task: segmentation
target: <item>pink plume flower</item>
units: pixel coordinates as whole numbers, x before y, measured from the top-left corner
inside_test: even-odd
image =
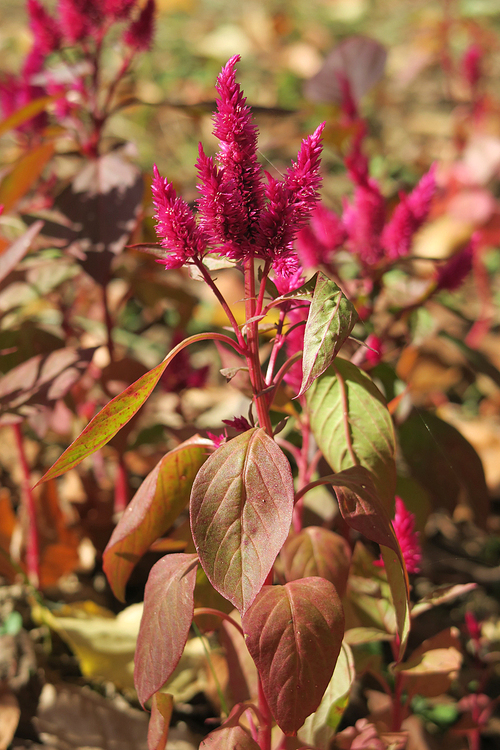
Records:
[[[296,250],[303,268],[307,269],[329,263],[337,250],[344,242],[346,238],[345,228],[339,216],[334,212],[328,209],[319,202],[311,214],[310,224],[301,229],[297,236],[296,245]]]
[[[305,325],[308,315],[310,305],[306,302],[300,305],[290,305],[288,309],[285,305],[280,308],[287,312],[287,321],[289,325],[285,340],[285,347],[287,358],[298,352],[303,350]],[[301,268],[292,275],[276,275],[273,279],[280,295],[282,295],[299,288],[304,282]],[[302,380],[302,362],[298,360],[285,375],[284,380],[292,389],[296,393],[298,393]]]
[[[119,20],[128,18],[132,9],[136,4],[138,0],[104,0],[103,4],[104,14],[108,17]]]
[[[394,531],[400,545],[407,572],[412,574],[420,572],[421,550],[419,539],[419,532],[415,530],[415,516],[407,510],[402,499],[396,495],[395,502],[395,516],[393,522]],[[379,567],[383,567],[383,560],[380,559],[373,564]]]
[[[50,16],[42,5],[36,0],[27,0],[27,10],[29,17],[29,24],[34,36],[34,46],[40,50],[43,54],[49,54],[59,48],[61,39],[61,32],[55,20]]]
[[[481,47],[477,43],[472,43],[467,49],[462,59],[462,69],[464,77],[471,89],[475,89],[482,75],[481,64],[483,55]]]
[[[96,0],[59,0],[57,8],[57,14],[62,32],[65,39],[72,44],[81,40],[90,34],[95,27],[99,25],[102,18],[101,10],[97,7]]]
[[[414,235],[427,219],[436,188],[435,173],[435,165],[433,165],[428,172],[424,175],[411,193],[407,196],[403,194],[400,197],[400,202],[394,211],[392,217],[385,227],[381,239],[382,245],[386,249],[388,258],[392,260],[405,256],[409,253]]]
[[[244,416],[239,416],[229,420],[229,418],[221,421],[226,425],[234,429],[239,433],[247,431],[251,429],[252,427],[248,421]]]
[[[437,269],[436,276],[436,290],[443,290],[454,291],[459,288],[472,269],[474,254],[478,244],[479,238],[478,233],[475,233],[468,244],[464,248],[454,255],[443,265]]]
[[[145,51],[150,48],[154,32],[154,23],[156,7],[155,0],[147,0],[146,4],[142,9],[138,17],[129,27],[126,31],[123,37],[125,44],[138,51]]]
[[[154,166],[154,177],[152,187],[154,205],[156,209],[155,217],[157,221],[156,232],[161,241],[162,246],[170,252],[167,258],[161,262],[168,268],[179,268],[193,258],[200,258],[206,250],[206,242],[202,230],[197,226],[193,213],[185,201],[177,195],[173,185],[161,177],[156,166]]]
[[[352,253],[356,254],[364,265],[371,266],[376,264],[385,257],[379,240],[384,226],[385,216],[385,200],[374,180],[369,180],[366,186],[360,185],[356,187],[352,204],[344,202],[343,222],[347,237],[347,246]]]

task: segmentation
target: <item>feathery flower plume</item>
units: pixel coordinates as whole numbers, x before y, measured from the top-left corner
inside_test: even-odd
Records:
[[[343,221],[347,236],[347,245],[352,253],[356,254],[364,265],[374,265],[384,258],[384,254],[380,242],[380,237],[384,226],[385,216],[385,200],[374,180],[369,180],[366,185],[357,185],[352,203],[344,202]]]
[[[407,510],[402,499],[396,495],[395,502],[395,516],[393,522],[393,527],[401,549],[406,568],[408,573],[420,573],[421,549],[419,539],[419,532],[415,530],[415,516]],[[384,567],[383,559],[378,559],[374,564],[379,567]]]
[[[454,255],[442,266],[436,272],[436,290],[442,290],[455,291],[463,282],[472,269],[474,254],[478,244],[479,238],[479,234],[475,233],[465,247]]]
[[[108,17],[118,20],[128,18],[131,10],[136,4],[137,0],[104,0],[103,6],[104,14]]]
[[[36,0],[28,0],[27,5],[27,10],[29,17],[29,24],[34,36],[34,46],[44,54],[49,54],[59,48],[61,39],[61,35],[60,30],[55,20],[49,15],[44,7]]]
[[[475,43],[472,43],[467,49],[463,57],[461,66],[464,77],[472,90],[475,90],[482,74],[481,65],[483,55],[481,47]]]
[[[387,256],[392,260],[405,256],[409,253],[414,235],[427,219],[436,188],[435,171],[435,165],[433,165],[409,195],[400,194],[400,202],[394,211],[382,234],[381,242],[387,252]]]
[[[126,31],[123,38],[125,44],[138,51],[145,51],[150,48],[154,31],[154,20],[156,8],[155,0],[147,0],[146,4],[142,9],[139,16],[129,27]]]
[[[161,177],[156,166],[154,166],[154,177],[152,187],[154,205],[156,209],[155,217],[157,221],[156,232],[161,241],[162,246],[170,252],[167,258],[161,261],[167,268],[179,268],[193,258],[201,258],[206,248],[206,242],[202,231],[196,224],[193,213],[185,201],[177,195],[173,185]]]
[[[302,266],[306,269],[320,266],[322,264],[329,263],[337,249],[342,246],[346,238],[345,228],[339,216],[334,212],[328,209],[319,202],[311,214],[310,224],[301,229],[297,236],[296,249]]]
[[[99,14],[95,4],[95,0],[59,0],[57,8],[57,14],[62,32],[64,37],[68,42],[73,43],[77,42],[90,34],[95,22],[98,18]]]

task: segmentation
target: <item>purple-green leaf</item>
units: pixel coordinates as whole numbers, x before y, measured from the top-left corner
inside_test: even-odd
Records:
[[[159,692],[154,694],[151,707],[151,715],[148,728],[148,750],[165,750],[167,742],[170,723],[173,707],[173,695]]]
[[[144,608],[137,643],[134,670],[134,680],[139,700],[142,705],[165,684],[178,664],[186,643],[194,611],[193,596],[198,561],[197,555],[180,553],[165,556],[155,564],[151,570],[145,589]]]
[[[299,533],[288,538],[280,554],[284,567],[286,582],[308,577],[317,576],[330,580],[335,586],[340,597],[344,596],[349,571],[351,554],[349,545],[343,537],[329,530],[319,527],[311,526],[305,528]]]
[[[302,726],[306,718],[317,709],[332,676],[341,647],[344,630],[344,617],[341,603],[335,588],[331,582],[319,577],[313,577],[290,582],[283,586],[265,586],[242,619],[248,649],[257,666],[266,698],[274,718],[285,734],[292,735]]]
[[[208,459],[198,473],[192,488],[190,508],[192,534],[203,568],[215,589],[242,611],[248,608],[263,585],[279,551],[287,538],[292,518],[294,495],[293,480],[289,463],[282,451],[263,429],[252,428],[217,449]]]
[[[306,396],[312,431],[324,456],[334,471],[339,472],[358,463],[371,471],[380,498],[389,512],[393,510],[396,481],[395,458],[395,440],[392,420],[382,395],[368,375],[347,360],[336,358],[334,365],[316,380],[307,392]]]
[[[103,568],[115,596],[124,602],[125,587],[133,567],[154,541],[169,529],[189,501],[191,489],[194,479],[213,447],[212,442],[196,435],[166,454],[143,481],[114,530],[103,555]]]
[[[364,467],[356,466],[329,477],[338,499],[340,511],[344,519],[349,526],[380,545],[395,609],[401,648],[399,656],[402,656],[410,628],[409,597],[409,585],[402,553],[387,510],[379,498],[370,474]]]
[[[319,273],[317,279],[305,329],[302,367],[303,375],[299,396],[308,390],[316,378],[320,376],[329,367],[352,330],[358,317],[355,309],[351,302],[346,298],[339,287],[323,274]]]

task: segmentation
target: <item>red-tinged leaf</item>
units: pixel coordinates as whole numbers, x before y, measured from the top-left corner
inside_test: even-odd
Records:
[[[223,620],[219,629],[218,638],[223,648],[228,667],[228,684],[232,699],[238,703],[258,700],[258,673],[254,662],[250,655],[240,632],[227,620]],[[241,626],[241,618],[238,610],[234,610],[230,613],[232,619]]]
[[[32,101],[11,115],[0,123],[0,136],[9,131],[22,125],[42,112],[46,110],[47,106],[63,97],[61,96],[43,96]]]
[[[29,249],[34,239],[40,231],[43,225],[43,221],[36,221],[28,230],[11,245],[0,255],[0,281],[4,279],[17,265],[25,255]]]
[[[304,725],[298,732],[299,739],[317,750],[329,750],[332,740],[349,701],[350,691],[356,675],[354,660],[352,652],[349,646],[344,641],[332,676],[318,709],[306,719]]]
[[[344,295],[339,287],[327,277],[319,272],[317,279],[304,334],[304,347],[302,365],[303,376],[299,396],[309,389],[315,379],[325,372],[337,355],[344,342],[350,334],[357,320],[358,316],[353,305]]]
[[[49,141],[29,151],[21,157],[14,167],[4,179],[0,186],[0,204],[4,204],[4,210],[9,211],[30,189],[38,179],[45,166],[54,154],[55,146],[54,142]]]
[[[313,577],[290,582],[283,586],[264,586],[242,619],[248,649],[257,666],[265,695],[274,718],[285,734],[292,735],[303,725],[306,718],[317,709],[332,676],[341,647],[344,630],[344,616],[339,597],[332,583],[323,578]]]
[[[156,692],[153,697],[151,708],[151,715],[148,728],[148,750],[165,750],[167,742],[170,723],[173,707],[173,696],[167,693]]]
[[[395,440],[393,424],[382,395],[368,375],[347,360],[337,358],[332,366],[316,380],[306,394],[307,402],[313,434],[324,456],[334,471],[339,472],[357,463],[371,471],[380,498],[389,512],[393,512],[396,481],[395,456]]]
[[[210,733],[200,744],[199,750],[259,750],[259,746],[252,738],[249,733],[238,724],[234,725],[224,726]]]
[[[196,435],[166,454],[144,480],[115,528],[103,554],[103,568],[115,596],[124,602],[125,587],[134,566],[154,541],[168,530],[188,503],[194,478],[206,459],[213,446],[211,441]]]
[[[288,538],[280,554],[284,567],[285,577],[287,582],[307,577],[318,576],[331,581],[334,585],[340,597],[344,595],[348,578],[351,554],[350,548],[346,540],[338,534],[324,528],[311,526],[304,529],[299,533]]]
[[[196,578],[197,562],[197,555],[180,553],[166,556],[156,563],[151,570],[145,590],[143,615],[138,636],[134,667],[134,680],[139,700],[142,705],[165,684],[178,664],[186,643],[193,616],[193,595]]]
[[[292,519],[294,492],[290,465],[282,451],[263,429],[252,428],[218,448],[209,458],[199,472],[193,485],[190,507],[192,534],[203,568],[215,589],[242,611],[248,608],[263,585],[280,549],[286,540]]]
[[[127,424],[150,395],[167,367],[179,351],[190,343],[210,336],[196,335],[186,339],[173,349],[161,363],[137,380],[124,391],[109,402],[91,421],[79,436],[60,457],[39,481],[37,484],[59,476],[76,466],[87,457],[104,446],[113,438],[123,425]]]
[[[447,692],[461,667],[463,659],[462,648],[457,628],[451,627],[424,641],[412,654],[408,661],[397,665],[396,670],[404,675],[404,684],[411,697],[418,694],[428,697],[436,697]]]
[[[305,90],[306,96],[314,101],[342,103],[343,97],[343,81],[348,82],[351,95],[357,103],[368,90],[379,81],[383,74],[387,55],[385,48],[378,41],[362,36],[352,36],[339,43],[328,55],[323,66],[317,74],[306,83]]]
[[[453,601],[457,598],[464,595],[477,588],[477,583],[469,583],[465,584],[445,585],[437,587],[437,588],[425,596],[417,603],[412,608],[412,619],[431,609],[444,603],[448,603]]]
[[[404,651],[410,627],[409,598],[409,584],[402,553],[387,510],[380,500],[370,474],[364,467],[358,466],[345,470],[330,478],[338,499],[340,511],[344,519],[349,526],[380,545],[395,609],[400,641],[400,658]]]

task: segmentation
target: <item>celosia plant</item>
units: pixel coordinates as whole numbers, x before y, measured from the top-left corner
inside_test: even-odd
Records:
[[[195,436],[167,453],[143,483],[118,524],[104,554],[104,567],[113,590],[120,600],[135,562],[159,536],[166,532],[188,503],[195,552],[168,554],[154,566],[149,577],[135,663],[135,685],[142,705],[152,699],[150,747],[169,716],[169,699],[161,690],[180,660],[193,619],[203,614],[215,615],[241,634],[259,674],[259,687],[253,701],[236,704],[227,720],[202,745],[270,749],[273,724],[286,736],[302,732],[311,737],[310,717],[331,694],[331,681],[348,670],[350,648],[343,643],[344,615],[340,599],[346,588],[351,548],[341,536],[320,527],[303,527],[304,496],[318,484],[333,487],[345,524],[380,545],[385,565],[385,575],[394,603],[394,638],[396,659],[403,655],[409,628],[408,580],[402,551],[391,521],[395,488],[394,434],[391,418],[380,392],[363,370],[337,356],[358,318],[354,308],[334,282],[319,272],[307,281],[292,243],[318,204],[322,125],[302,142],[298,155],[281,179],[265,175],[257,159],[257,130],[235,75],[236,56],[227,63],[217,81],[218,98],[213,130],[221,145],[215,158],[207,156],[200,145],[198,216],[155,169],[153,188],[158,237],[164,250],[164,267],[195,266],[224,309],[233,335],[218,332],[193,335],[178,344],[160,363],[107,405],[45,475],[44,480],[61,475],[108,442],[139,409],[179,352],[191,343],[208,339],[232,350],[239,358],[241,371],[248,372],[252,401],[248,419],[237,415],[230,425],[237,437],[214,440]],[[241,327],[211,273],[207,262],[214,254],[233,264],[244,275],[245,321]],[[279,316],[267,361],[262,366],[259,328],[275,307]],[[196,582],[201,578],[226,601],[220,610],[205,606]],[[285,381],[292,390],[288,424],[275,409],[276,398],[285,394]],[[320,459],[326,458],[332,472],[319,475]],[[228,602],[237,609],[242,622],[227,613]],[[417,212],[410,197],[406,213]]]

